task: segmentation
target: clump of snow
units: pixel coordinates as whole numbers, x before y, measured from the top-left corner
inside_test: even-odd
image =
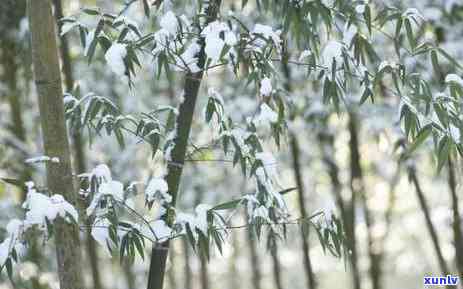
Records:
[[[138,30],[139,30],[139,27],[137,22],[131,19],[124,15],[120,15],[114,20],[113,24],[117,26],[118,25],[125,24],[125,26],[129,26],[129,25],[133,27]]]
[[[112,71],[119,76],[124,76],[125,74],[126,69],[125,65],[124,60],[127,55],[127,52],[126,45],[121,43],[115,43],[111,45],[111,47],[106,51],[105,56],[105,58]]]
[[[79,26],[79,22],[75,21],[76,22],[65,22],[61,27],[61,31],[60,36],[62,36],[69,32],[70,31],[74,28],[78,26]]]
[[[225,43],[221,38],[217,37],[208,37],[206,41],[205,52],[207,56],[211,59],[213,64],[215,64],[219,59],[221,55],[221,53],[224,47]]]
[[[342,55],[344,47],[342,43],[332,40],[327,43],[326,44],[323,50],[321,55],[323,63],[330,68],[332,67],[334,60],[339,65],[342,61]]]
[[[152,52],[154,56],[158,54],[165,49],[169,47],[169,40],[171,36],[168,30],[167,30],[163,28],[154,33],[154,41],[156,45]]]
[[[154,232],[156,240],[160,241],[165,240],[171,237],[172,233],[172,229],[162,220],[157,220],[153,222],[152,223],[151,227]]]
[[[460,129],[452,124],[451,124],[449,128],[450,128],[450,133],[452,138],[455,143],[459,144],[461,141],[461,133]]]
[[[183,212],[177,214],[176,223],[181,225],[185,231],[185,226],[188,224],[192,232],[195,239],[197,238],[198,231],[206,235],[208,234],[209,224],[207,216],[209,212],[212,207],[206,204],[199,204],[195,209],[195,215],[186,213],[181,213]],[[224,225],[222,220],[213,214],[213,221],[215,225],[220,226]]]
[[[105,218],[99,218],[93,223],[91,231],[91,234],[94,240],[103,247],[103,249],[108,256],[111,256],[111,253],[108,247],[109,245],[111,248],[114,246],[113,242],[109,236],[109,232],[108,227],[109,229],[110,224],[109,220]]]
[[[151,203],[155,201],[160,201],[161,205],[165,203],[169,203],[172,201],[172,197],[168,192],[168,185],[166,181],[162,178],[156,177],[151,179],[146,188],[145,193],[145,198],[147,202]]]
[[[69,215],[76,223],[78,220],[78,214],[76,209],[60,195],[56,194],[50,197],[38,192],[32,187],[30,187],[28,192],[26,201],[23,203],[23,208],[27,210],[24,223],[25,228],[28,228],[37,225],[42,229],[46,227],[47,221],[52,222],[58,217],[60,217],[70,222]]]
[[[124,196],[123,184],[121,182],[112,180],[101,184],[99,188],[98,192],[103,195],[108,195],[112,196],[117,200],[123,200]]]
[[[269,209],[264,206],[261,205],[254,209],[252,213],[252,218],[256,218],[259,217],[265,220],[266,221],[270,222],[269,213]]]
[[[172,35],[176,35],[177,31],[179,27],[178,21],[176,16],[175,15],[172,11],[167,11],[163,16],[160,21],[160,25],[162,29],[164,29],[170,33]]]
[[[222,104],[224,104],[224,101],[222,96],[215,88],[211,87],[208,90],[208,95],[210,98],[214,98],[217,101]]]
[[[308,57],[312,55],[312,52],[309,50],[305,50],[303,51],[302,51],[299,57],[299,61],[301,62]]]
[[[2,266],[3,267],[7,260],[11,255],[14,249],[15,252],[16,250],[17,255],[21,257],[25,254],[25,248],[23,244],[19,242],[17,238],[13,236],[9,235],[0,245],[0,266]]]
[[[448,74],[445,79],[445,82],[449,84],[454,83],[459,85],[463,87],[463,80],[459,75],[455,74]]]
[[[177,124],[175,124],[175,127],[166,135],[165,142],[166,144],[164,148],[164,159],[169,162],[173,161],[172,156],[172,150],[174,149],[175,145],[175,140],[177,137]]]
[[[66,105],[71,103],[75,103],[78,102],[78,99],[74,97],[74,96],[69,93],[65,93],[63,100],[65,106]]]
[[[352,24],[350,25],[346,24],[344,28],[343,34],[343,38],[342,42],[348,46],[350,45],[352,41],[356,34],[357,34],[358,30],[357,26],[356,26]]]
[[[355,8],[356,13],[361,14],[363,14],[365,11],[366,5],[364,4],[359,4],[361,5],[357,5]]]
[[[94,41],[96,29],[92,29],[86,34],[85,39],[84,55],[87,56],[88,56],[89,51],[92,43]]]
[[[48,162],[49,161],[54,163],[58,163],[60,162],[58,157],[40,156],[37,157],[29,158],[25,160],[25,163],[31,164],[34,163]]]
[[[272,92],[272,85],[271,80],[267,77],[266,77],[262,79],[260,83],[260,94],[265,97],[266,96],[270,96]]]
[[[207,235],[208,224],[207,219],[207,214],[208,212],[211,208],[211,206],[206,204],[200,204],[195,208],[196,216],[197,214],[196,221],[196,227],[200,230],[205,234]]]
[[[278,115],[268,104],[264,102],[260,107],[260,113],[257,118],[257,122],[264,123],[277,123],[278,121]]]
[[[187,70],[193,73],[199,72],[201,70],[197,64],[198,60],[197,56],[201,49],[200,45],[196,42],[192,42],[187,48],[181,55],[180,57],[176,56],[175,55],[176,60],[177,68],[180,67],[184,70]]]
[[[415,19],[413,20],[418,21],[419,19],[424,20],[425,20],[424,16],[415,8],[408,8],[402,15],[402,17],[405,17]]]
[[[109,167],[105,164],[99,164],[92,170],[91,175],[92,176],[103,182],[107,182],[112,180],[111,173]]]
[[[258,152],[260,153],[256,153],[256,159],[261,161],[267,174],[270,176],[276,176],[276,168],[277,162],[273,154],[266,152]]]
[[[124,193],[123,184],[120,182],[111,180],[103,183],[99,186],[98,191],[92,200],[88,208],[87,209],[87,215],[92,215],[98,207],[100,205],[100,201],[104,198],[108,196],[109,196],[113,197],[115,201],[123,202],[124,198]]]
[[[253,30],[252,29],[252,34],[259,35],[260,35],[264,38],[273,42],[277,49],[280,50],[282,41],[280,37],[281,33],[281,30],[273,31],[273,27],[269,26],[260,24],[256,24]],[[261,47],[265,45],[265,43],[261,40],[259,39],[255,41],[256,47]]]
[[[6,228],[7,232],[10,236],[19,236],[20,233],[23,227],[23,222],[18,219],[13,219],[9,221]]]
[[[229,134],[232,136],[239,147],[242,155],[245,155],[249,154],[250,150],[248,144],[246,144],[245,140],[248,138],[249,134],[248,132],[241,128],[233,128]]]
[[[201,35],[205,37],[205,50],[206,54],[212,61],[212,63],[216,63],[219,59],[223,49],[225,45],[232,46],[237,43],[237,38],[235,34],[230,30],[227,24],[216,20],[216,21],[209,23],[204,29],[201,34]],[[222,33],[224,35],[224,39],[220,38]]]

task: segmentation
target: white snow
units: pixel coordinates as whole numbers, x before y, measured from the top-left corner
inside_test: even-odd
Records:
[[[93,41],[95,37],[95,29],[92,29],[86,34],[85,39],[84,55],[87,56],[90,49],[91,44]]]
[[[179,26],[177,18],[173,12],[171,11],[167,11],[163,16],[160,21],[160,26],[167,31],[172,35],[176,35]]]
[[[124,61],[124,59],[127,55],[126,45],[121,43],[115,43],[106,51],[105,58],[112,71],[119,76],[124,76],[125,74],[126,69]]]
[[[192,72],[193,73],[199,72],[201,70],[197,64],[198,59],[197,56],[200,51],[201,47],[200,46],[197,42],[192,42],[182,54],[180,57],[175,56],[177,65],[183,68],[183,70],[188,70]]]
[[[117,25],[121,23],[125,24],[126,26],[130,25],[134,27],[138,30],[139,30],[139,27],[137,22],[131,19],[124,15],[120,15],[114,20],[113,24]]]
[[[64,219],[69,221],[66,214],[69,214],[77,223],[78,219],[78,214],[76,209],[60,195],[56,194],[50,197],[37,192],[34,188],[30,188],[27,197],[27,198],[22,207],[27,210],[24,223],[25,228],[28,228],[37,224],[42,230],[46,225],[46,220],[53,222],[58,217],[64,218]]]
[[[206,42],[205,51],[207,56],[212,60],[212,64],[215,64],[220,59],[221,53],[224,47],[225,43],[221,38],[217,37],[209,37],[211,38],[206,38]]]
[[[23,226],[23,222],[18,219],[13,219],[9,221],[6,228],[7,231],[10,236],[19,236]]]
[[[168,185],[166,181],[162,178],[156,177],[151,179],[147,186],[145,190],[145,197],[148,202],[152,202],[158,200],[162,204],[165,202],[169,203],[172,201],[172,197],[168,192]]]
[[[120,182],[111,180],[111,181],[103,183],[100,186],[98,192],[103,195],[109,195],[113,196],[116,200],[121,201],[123,200],[124,196],[123,184]]]
[[[34,163],[46,162],[50,161],[54,163],[59,163],[59,158],[57,157],[42,156],[38,156],[38,157],[29,158],[25,160],[25,163],[31,164]]]
[[[402,15],[402,17],[405,17],[415,19],[413,20],[418,21],[419,19],[424,20],[425,20],[424,16],[415,8],[408,8]]]
[[[325,46],[323,50],[321,55],[323,63],[324,64],[330,69],[331,69],[334,60],[337,64],[338,65],[342,63],[342,54],[344,46],[341,43],[334,40],[330,40]]]
[[[270,96],[272,92],[272,85],[271,80],[267,77],[266,77],[262,79],[260,83],[260,94],[263,96]]]
[[[301,62],[308,57],[312,55],[312,52],[309,50],[305,50],[303,51],[302,51],[299,57],[299,62]]]
[[[459,75],[455,74],[448,74],[445,79],[445,82],[449,84],[451,83],[455,83],[463,87],[463,80]]]
[[[241,128],[233,128],[230,133],[231,134],[238,145],[243,155],[247,155],[250,151],[250,150],[249,146],[245,143],[245,140],[248,136],[248,132]]]
[[[205,50],[206,54],[212,61],[212,63],[216,63],[219,59],[222,51],[225,45],[233,46],[237,43],[237,39],[235,35],[229,28],[227,24],[219,21],[215,21],[208,24],[204,29],[201,34],[201,35],[205,37],[205,44],[206,42]],[[224,35],[224,40],[219,36],[222,32]]]
[[[99,180],[105,182],[111,181],[112,180],[111,173],[109,167],[105,164],[99,164],[92,170],[91,175],[92,176],[93,176]]]
[[[176,223],[184,225],[189,224],[190,227],[194,236],[192,237],[196,238],[197,234],[196,230],[198,230],[207,236],[209,225],[207,218],[207,214],[211,207],[210,205],[204,204],[199,204],[195,209],[195,215],[181,212],[177,214]],[[214,221],[220,223],[220,219],[214,217]]]
[[[89,206],[86,211],[87,211],[87,215],[92,215],[95,211],[100,203],[100,201],[103,197],[108,196],[112,196],[115,200],[119,202],[123,202],[124,200],[124,192],[123,185],[121,182],[110,180],[111,181],[104,182],[99,186],[98,191],[92,200]]]
[[[0,266],[3,266],[8,258],[10,253],[10,248],[11,240],[10,238],[6,238],[0,245]]]
[[[75,27],[79,26],[79,22],[75,21],[77,22],[65,22],[61,27],[61,31],[60,36],[62,36],[69,32],[71,30]]]
[[[64,105],[66,105],[70,103],[74,103],[78,102],[78,99],[74,97],[74,96],[69,93],[66,93],[63,99]]]
[[[352,24],[348,26],[347,27],[347,23],[345,27],[344,26],[343,37],[343,43],[349,46],[351,43],[356,34],[357,34],[358,30],[357,26],[356,26]]]
[[[158,240],[164,240],[169,238],[172,234],[172,229],[162,220],[157,220],[152,223],[151,227],[153,230],[155,234],[155,238]]]
[[[168,42],[169,44],[170,35],[169,31],[163,28],[154,33],[154,42],[156,43],[156,47],[155,47],[152,52],[154,56],[158,54],[165,49],[169,47]]]
[[[200,204],[195,208],[196,216],[196,227],[206,235],[207,235],[208,226],[207,217],[207,213],[211,208],[211,206],[206,204]]]
[[[264,102],[260,107],[260,113],[257,119],[258,122],[267,123],[277,123],[278,121],[278,115],[268,104]]]
[[[281,41],[282,43],[280,36],[281,32],[280,30],[276,31],[273,31],[273,28],[270,26],[260,24],[256,24],[253,30],[252,29],[252,34],[260,35],[266,39],[272,41],[278,50],[280,50],[281,46]],[[261,47],[265,45],[265,43],[260,39],[259,39],[255,41],[256,48]]]
[[[363,14],[365,11],[366,5],[364,4],[360,4],[362,5],[357,5],[355,8],[356,13],[361,14]]]
[[[109,220],[105,218],[101,219],[97,219],[93,224],[92,227],[91,234],[95,241],[101,245],[108,256],[112,256],[108,248],[108,245],[112,247],[113,243],[109,236],[109,233],[108,228],[110,224]]]
[[[252,213],[252,217],[255,218],[259,217],[262,218],[267,221],[270,221],[269,217],[269,213],[268,208],[267,208],[263,206],[258,206],[260,207],[255,208]]]
[[[450,133],[452,138],[455,143],[459,144],[461,141],[461,136],[460,129],[452,124],[451,124],[449,128],[450,128]]]
[[[260,160],[262,163],[264,167],[264,168],[268,175],[273,177],[276,176],[276,168],[277,162],[273,154],[266,152],[258,152],[260,153],[256,153],[256,159]]]
[[[210,98],[214,98],[217,101],[222,104],[224,104],[224,101],[222,96],[215,88],[211,87],[208,90],[208,95]]]

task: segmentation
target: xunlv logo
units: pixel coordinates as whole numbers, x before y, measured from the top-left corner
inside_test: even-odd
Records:
[[[425,276],[424,279],[424,285],[429,285],[433,286],[440,285],[457,285],[460,277],[448,275],[445,277],[431,277]]]

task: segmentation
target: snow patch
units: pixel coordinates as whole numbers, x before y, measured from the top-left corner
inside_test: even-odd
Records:
[[[167,11],[163,16],[160,21],[160,26],[167,31],[172,35],[176,35],[177,31],[179,27],[178,21],[176,16],[175,15],[172,11]]]
[[[166,203],[170,203],[172,201],[172,197],[168,192],[168,185],[166,181],[162,178],[161,178],[156,177],[151,179],[146,188],[145,193],[145,197],[146,201],[152,203],[150,202],[158,201],[162,204]]]
[[[124,61],[124,59],[127,55],[127,51],[126,46],[125,44],[118,43],[114,43],[107,51],[105,54],[105,58],[112,71],[119,76],[124,76],[125,74],[126,69]]]
[[[267,103],[263,103],[260,107],[260,113],[258,117],[257,118],[257,122],[266,123],[277,123],[278,121],[278,115]]]
[[[76,223],[78,220],[78,214],[76,209],[60,195],[56,194],[50,197],[38,192],[33,188],[30,188],[27,195],[27,198],[22,207],[27,210],[24,223],[24,227],[27,228],[38,225],[41,230],[46,227],[47,222],[53,222],[58,216],[70,222],[69,215]]]
[[[272,92],[272,85],[271,80],[267,77],[266,77],[262,79],[260,83],[260,94],[265,97],[266,96],[270,96]]]
[[[328,66],[330,70],[335,60],[338,65],[343,62],[342,61],[342,54],[344,46],[342,43],[332,40],[325,45],[325,46],[322,53],[322,60],[324,64]]]
[[[58,157],[40,156],[37,157],[29,158],[25,160],[25,163],[31,164],[36,163],[46,162],[59,163],[60,161]]]
[[[455,74],[448,74],[445,79],[445,82],[449,84],[454,83],[455,83],[463,87],[463,80],[459,75]]]

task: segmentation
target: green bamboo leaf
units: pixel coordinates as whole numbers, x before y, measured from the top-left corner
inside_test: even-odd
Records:
[[[143,4],[144,12],[146,17],[149,18],[150,16],[150,7],[148,1],[149,0],[142,0]]]
[[[86,14],[94,16],[95,15],[99,15],[100,13],[98,9],[99,8],[83,8],[82,11],[83,12]]]
[[[404,18],[404,24],[406,31],[407,38],[410,46],[412,49],[412,51],[414,51],[416,46],[416,41],[413,34],[412,26],[410,20],[406,18],[405,20]]]
[[[210,209],[216,211],[223,210],[234,209],[241,201],[242,203],[242,199],[238,199],[236,200],[229,201],[215,206],[214,207]]]
[[[444,136],[440,141],[438,147],[438,161],[437,172],[440,172],[446,162],[447,162],[452,145],[452,141],[451,140],[448,136]]]
[[[434,49],[430,51],[431,62],[434,70],[436,74],[440,75],[441,73],[440,66],[439,68],[438,58],[436,50],[435,51]]]
[[[408,153],[410,154],[414,152],[424,141],[428,138],[432,131],[432,124],[428,124],[421,129],[414,141],[408,149]]]

